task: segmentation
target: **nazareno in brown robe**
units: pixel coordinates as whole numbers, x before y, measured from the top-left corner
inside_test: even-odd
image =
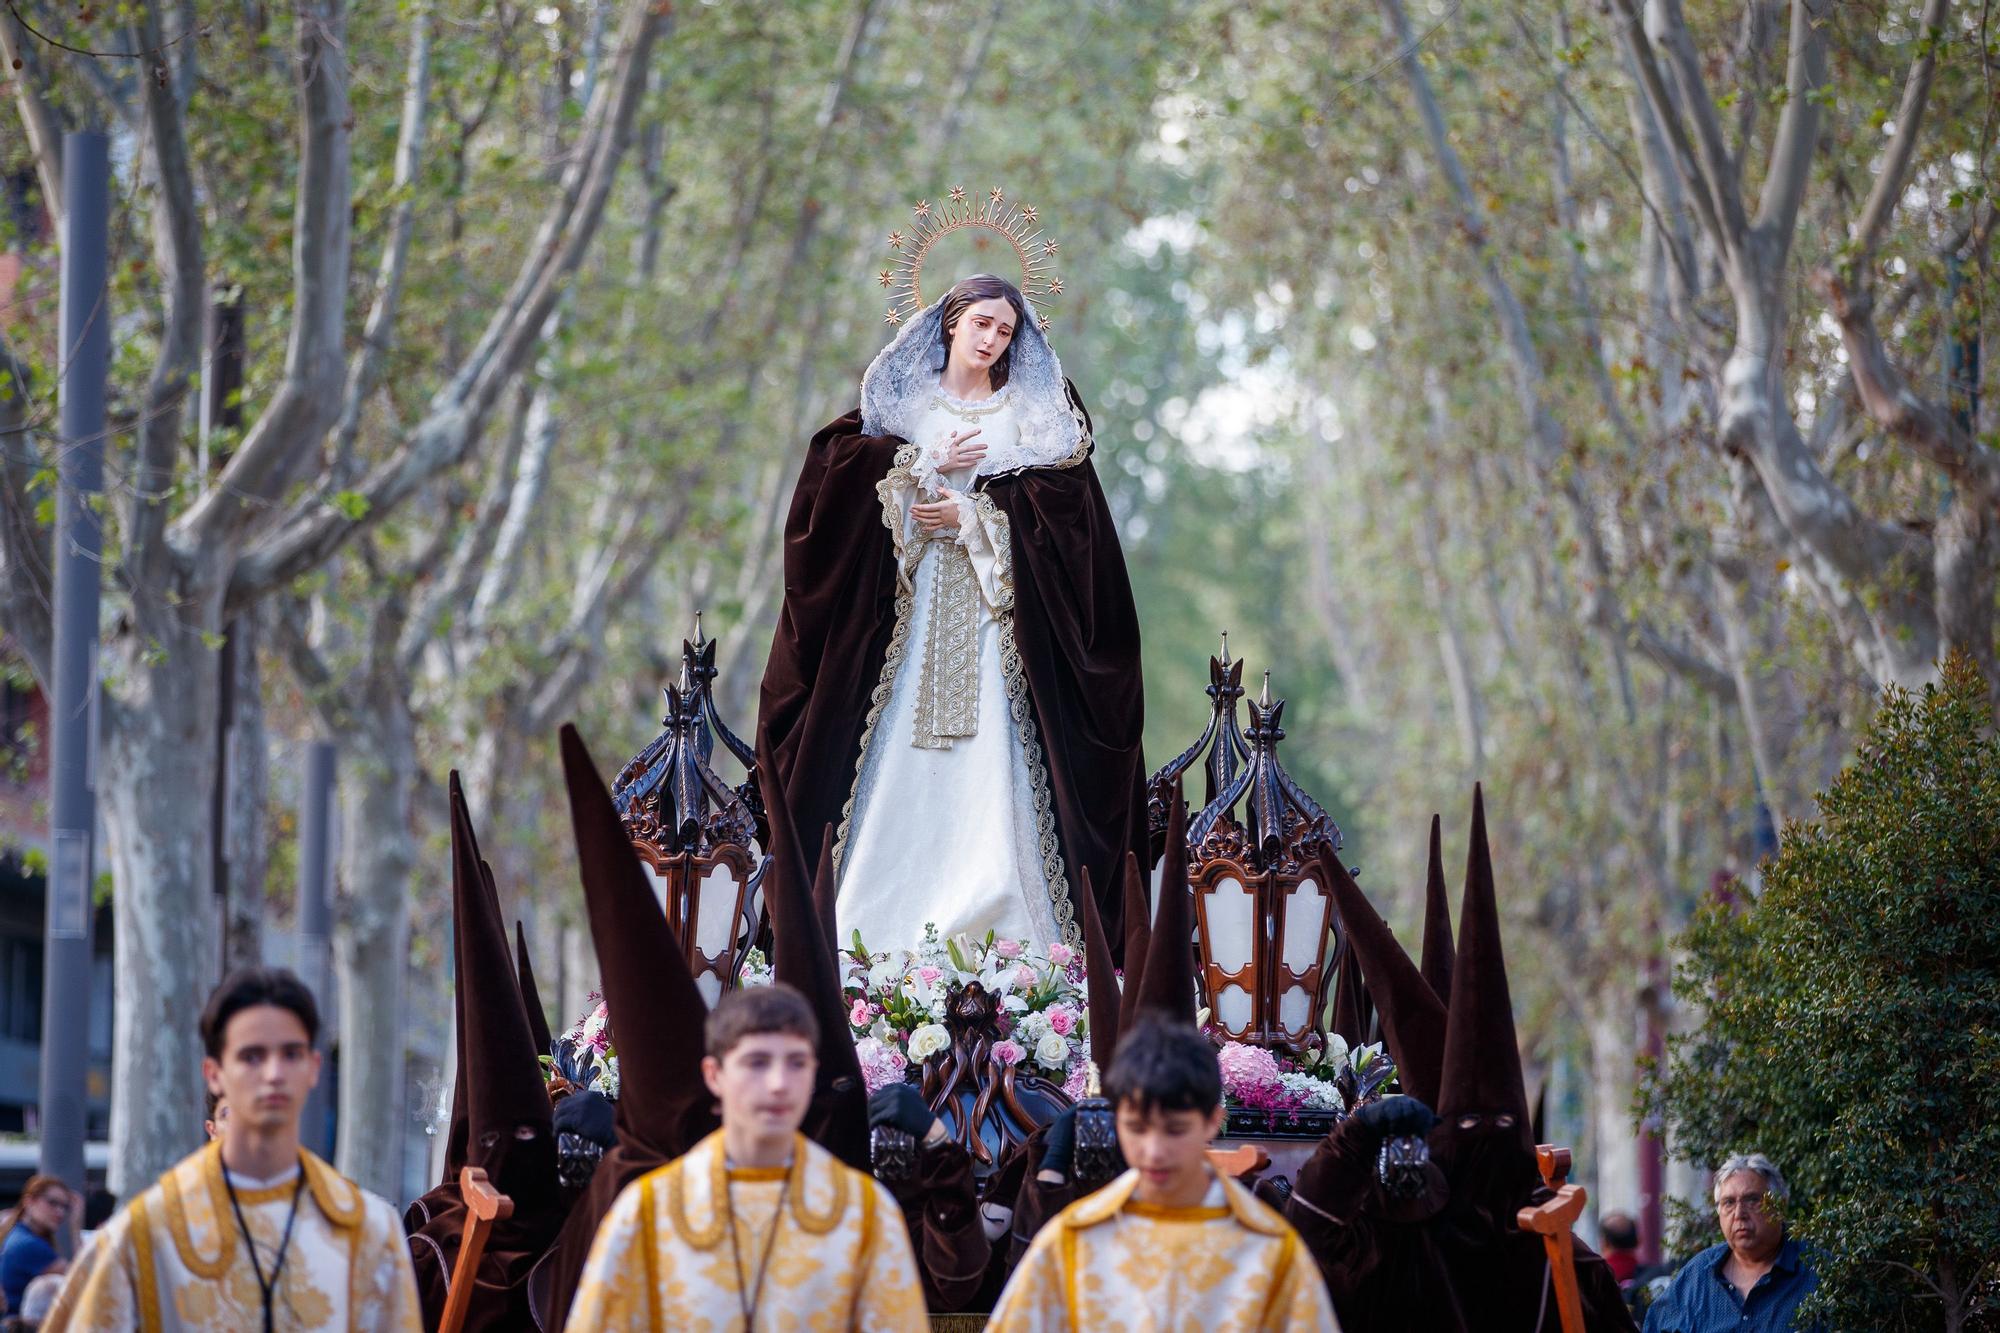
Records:
[[[1560,1327],[1543,1241],[1517,1227],[1516,1212],[1551,1197],[1537,1170],[1504,962],[1481,797],[1477,794],[1449,1006],[1436,993],[1335,858],[1322,856],[1322,870],[1377,1009],[1402,1090],[1431,1106],[1442,1117],[1430,1133],[1429,1189],[1417,1200],[1390,1200],[1379,1186],[1375,1168],[1379,1141],[1358,1119],[1348,1118],[1324,1139],[1299,1174],[1285,1211],[1325,1275],[1342,1326],[1353,1333],[1418,1327],[1443,1333],[1551,1333]],[[1626,1333],[1634,1327],[1609,1269],[1587,1245],[1571,1238],[1586,1326],[1593,1333]]]
[[[1043,757],[1072,901],[1087,867],[1100,892],[1097,908],[1114,943],[1123,939],[1119,873],[1128,850],[1150,865],[1141,748],[1143,713],[1137,616],[1114,524],[1090,458],[1091,441],[1086,413],[1083,445],[1072,460],[981,479],[976,483],[1009,518],[1012,539],[1013,629]],[[858,409],[825,426],[807,446],[784,532],[784,603],[762,682],[757,737],[758,775],[770,823],[773,856],[806,870],[813,837],[841,822],[861,758],[864,732],[896,620],[897,588],[894,548],[877,491],[905,440],[863,434]]]
[[[463,1160],[483,1167],[495,1189],[512,1199],[513,1213],[495,1224],[478,1265],[464,1327],[469,1330],[529,1328],[528,1274],[554,1241],[569,1208],[557,1184],[552,1116],[540,1069],[534,1026],[524,1004],[489,868],[482,860],[456,773],[450,782],[460,1096],[456,1100],[453,1142],[462,1144]],[[427,1326],[440,1319],[458,1258],[466,1219],[454,1169],[443,1182],[411,1206],[409,1246]],[[455,1120],[463,1114],[462,1138]]]

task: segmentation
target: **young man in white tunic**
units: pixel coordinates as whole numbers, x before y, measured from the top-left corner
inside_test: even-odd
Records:
[[[1118,1140],[1131,1169],[1107,1186],[1067,1207],[1041,1229],[1005,1289],[988,1328],[994,1333],[1168,1333],[1250,1333],[1263,1330],[1338,1330],[1320,1270],[1289,1223],[1211,1166],[1205,1151],[1222,1124],[1221,1080],[1214,1048],[1194,1027],[1155,1015],[1142,1020],[1120,1044],[1104,1087],[1116,1110]]]
[[[299,1144],[299,1119],[321,1069],[318,1010],[309,989],[288,970],[256,967],[237,970],[211,995],[201,1020],[207,1086],[228,1108],[228,1130],[175,1166],[111,1220],[82,1257],[43,1328],[48,1333],[82,1330],[211,1333],[330,1333],[334,1330],[416,1332],[422,1325],[403,1226],[391,1204],[353,1184]]]
[[[925,1330],[929,1324],[903,1217],[889,1192],[871,1177],[850,1168],[798,1133],[814,1087],[818,1026],[810,1006],[798,991],[776,984],[725,993],[707,1019],[703,1078],[721,1107],[723,1126],[680,1158],[632,1183],[620,1195],[597,1232],[566,1327],[572,1333],[623,1330],[719,1333]]]

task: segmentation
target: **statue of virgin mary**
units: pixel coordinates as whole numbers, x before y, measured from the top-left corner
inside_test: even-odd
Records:
[[[1093,465],[1091,421],[1018,287],[983,273],[966,278],[907,322],[862,376],[859,407],[823,428],[809,443],[785,527],[785,598],[760,694],[757,765],[772,829],[774,872],[799,874],[821,839],[832,839],[837,948],[860,936],[871,951],[915,947],[926,929],[1082,947],[1081,888],[1088,878],[1110,941],[1118,941],[1125,855],[1147,857],[1138,625],[1121,550]]]

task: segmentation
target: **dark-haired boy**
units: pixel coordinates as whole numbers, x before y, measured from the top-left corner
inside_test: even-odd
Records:
[[[597,1232],[567,1324],[570,1331],[669,1329],[923,1330],[929,1326],[902,1214],[885,1188],[798,1134],[813,1091],[819,1029],[810,1006],[797,991],[781,984],[732,991],[708,1015],[703,1078],[720,1105],[723,1127],[671,1163],[638,1179],[621,1193]]]
[[[988,1326],[992,1333],[1116,1333],[1120,1330],[1334,1330],[1338,1328],[1321,1275],[1291,1226],[1237,1183],[1214,1172],[1206,1151],[1223,1118],[1220,1073],[1213,1046],[1192,1026],[1148,1016],[1120,1042],[1104,1087],[1116,1110],[1118,1139],[1130,1169],[1111,1184],[1066,1208],[1039,1232],[1010,1281]]]
[[[206,1084],[228,1109],[228,1131],[172,1168],[110,1221],[75,1270],[44,1330],[185,1330],[189,1333],[263,1333],[345,1330],[418,1330],[422,1325],[401,1221],[389,1203],[366,1192],[299,1145],[299,1118],[320,1071],[318,1006],[302,981],[283,969],[244,968],[232,973],[211,996],[201,1019]]]

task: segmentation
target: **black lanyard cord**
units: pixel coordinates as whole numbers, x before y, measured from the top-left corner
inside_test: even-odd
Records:
[[[263,1325],[264,1333],[274,1333],[273,1294],[277,1287],[287,1256],[300,1198],[305,1182],[305,1170],[302,1162],[292,1195],[290,1207],[270,1279],[266,1280],[257,1256],[255,1241],[245,1219],[240,1202],[227,1169],[223,1170],[225,1184],[237,1222],[242,1233],[262,1299]]]

